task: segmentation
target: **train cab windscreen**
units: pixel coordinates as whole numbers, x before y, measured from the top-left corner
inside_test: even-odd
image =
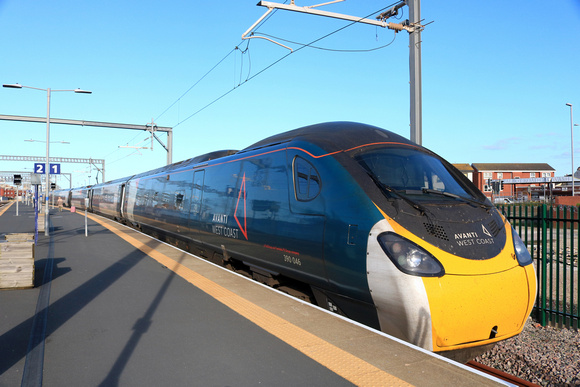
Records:
[[[483,199],[471,195],[472,190],[459,180],[455,178],[439,159],[427,153],[414,149],[388,147],[370,150],[355,156],[355,160],[361,165],[380,188],[387,193],[408,197],[425,202],[435,201],[439,202],[443,201],[463,200],[481,203]]]

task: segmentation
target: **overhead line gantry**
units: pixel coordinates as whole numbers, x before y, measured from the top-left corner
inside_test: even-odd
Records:
[[[167,152],[167,163],[168,165],[172,163],[173,144],[173,129],[170,127],[158,127],[152,120],[152,123],[144,125],[103,122],[54,118],[50,118],[51,124],[59,124],[85,126],[113,128],[120,129],[137,130],[148,131],[161,145]],[[46,117],[40,117],[18,116],[10,115],[0,115],[0,120],[16,121],[29,122],[46,123]],[[164,144],[154,132],[167,132],[167,144]]]

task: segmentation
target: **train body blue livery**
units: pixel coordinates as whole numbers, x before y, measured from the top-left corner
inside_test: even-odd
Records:
[[[310,126],[273,136],[243,150],[215,152],[137,175],[93,186],[57,192],[68,204],[83,210],[87,197],[90,211],[127,223],[262,282],[432,351],[442,352],[475,347],[495,342],[519,334],[532,309],[536,293],[535,272],[528,252],[511,226],[471,182],[442,158],[392,132],[362,124],[338,122]]]

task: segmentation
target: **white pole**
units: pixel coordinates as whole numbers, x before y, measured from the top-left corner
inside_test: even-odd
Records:
[[[87,214],[88,210],[89,200],[88,198],[83,199],[85,200],[85,237],[89,236],[88,235],[88,227]]]
[[[46,131],[46,160],[45,171],[46,175],[45,184],[45,199],[44,197],[45,205],[45,236],[49,236],[49,200],[50,178],[50,166],[49,157],[50,135],[50,104],[51,90],[49,87],[47,90],[47,113],[46,124],[47,122]]]

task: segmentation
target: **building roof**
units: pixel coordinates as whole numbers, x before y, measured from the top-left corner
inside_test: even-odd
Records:
[[[466,163],[453,163],[455,164],[451,164],[460,171],[463,172],[473,172],[474,170],[474,169],[470,164]]]
[[[544,171],[554,171],[556,170],[546,163],[473,163],[472,165],[474,169],[481,172],[482,171],[531,171],[535,172]]]

